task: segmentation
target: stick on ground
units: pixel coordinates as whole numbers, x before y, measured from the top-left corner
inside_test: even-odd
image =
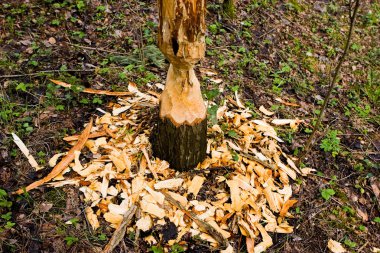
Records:
[[[126,232],[127,227],[131,222],[137,210],[137,206],[133,205],[132,205],[130,209],[128,211],[123,217],[123,219],[120,225],[115,231],[113,235],[108,243],[105,247],[102,253],[111,253],[116,247],[123,239]]]

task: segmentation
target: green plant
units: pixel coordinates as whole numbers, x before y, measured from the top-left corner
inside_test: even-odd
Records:
[[[95,96],[92,101],[93,104],[97,104],[101,105],[103,102],[101,98],[97,96]]]
[[[219,89],[212,89],[210,90],[206,90],[203,92],[204,96],[208,99],[207,100],[211,101],[212,100],[220,94],[220,93]]]
[[[12,203],[9,199],[9,197],[6,191],[0,188],[0,233],[6,230],[11,228],[16,224],[11,221],[12,217],[12,212],[10,212],[10,209],[12,205]]]
[[[60,23],[59,19],[55,19],[51,21],[51,25],[55,26],[59,26],[60,24]]]
[[[208,115],[209,123],[210,121],[212,125],[213,125],[217,124],[218,120],[217,122],[217,115],[218,105],[213,105],[208,108]]]
[[[337,136],[340,132],[337,130],[330,130],[327,134],[325,138],[321,140],[320,148],[324,150],[326,152],[331,152],[333,157],[334,157],[339,153],[341,149],[340,144],[340,138],[337,137]]]
[[[0,208],[4,207],[6,208],[10,208],[12,206],[12,202],[8,200],[8,195],[6,191],[0,188]]]
[[[321,194],[322,198],[326,200],[327,201],[333,196],[334,196],[336,192],[332,189],[331,188],[327,188],[322,190],[321,189]]]
[[[367,82],[365,82],[363,88],[364,92],[372,103],[375,105],[379,105],[380,99],[380,73],[372,69],[371,68],[367,76]]]
[[[175,244],[171,246],[171,253],[180,253],[185,252],[185,250],[182,246],[178,244]]]
[[[216,22],[217,23],[212,24],[208,26],[208,30],[213,34],[215,35],[218,31],[220,26],[220,24]]]
[[[344,240],[344,244],[351,248],[354,248],[358,245],[356,243],[347,238],[347,239]]]
[[[97,238],[98,240],[102,241],[106,241],[108,239],[106,235],[107,234],[102,233],[98,235]]]
[[[16,91],[20,90],[24,92],[26,92],[28,89],[29,88],[33,86],[30,84],[25,83],[21,82],[19,83],[18,83],[16,87]]]
[[[78,242],[79,240],[77,237],[73,236],[67,236],[63,239],[66,241],[67,246],[70,246]]]
[[[80,0],[78,2],[77,0],[76,6],[79,11],[82,11],[85,7],[86,6],[84,2],[85,1]]]
[[[73,218],[69,220],[69,223],[73,225],[74,226],[76,226],[78,224],[79,220],[78,218]]]
[[[229,130],[227,134],[228,134],[228,136],[232,138],[235,138],[239,135],[233,130]]]
[[[151,252],[156,253],[164,253],[164,251],[162,247],[160,246],[152,246],[150,249]]]

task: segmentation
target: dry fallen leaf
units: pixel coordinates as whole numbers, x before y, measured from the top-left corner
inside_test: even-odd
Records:
[[[334,240],[330,239],[327,246],[330,251],[334,253],[342,253],[346,252],[346,249],[341,245],[342,244]]]
[[[49,212],[49,211],[53,206],[53,204],[51,203],[44,203],[46,202],[42,203],[38,206],[38,211],[43,213],[48,212]]]

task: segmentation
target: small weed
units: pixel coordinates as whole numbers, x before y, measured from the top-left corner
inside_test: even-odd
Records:
[[[67,246],[70,246],[78,242],[79,240],[77,237],[73,236],[68,236],[63,239],[66,241]]]
[[[151,252],[156,253],[164,253],[164,249],[160,246],[152,246],[150,249]]]
[[[228,136],[232,138],[235,138],[239,135],[233,130],[229,130],[228,132]]]
[[[208,30],[213,34],[215,34],[213,35],[217,34],[220,27],[220,24],[216,22],[217,23],[212,24],[208,26]]]
[[[327,134],[325,138],[321,140],[320,148],[326,152],[331,152],[331,153],[334,158],[341,150],[340,143],[340,138],[337,137],[337,136],[340,132],[337,130],[330,130]]]
[[[71,225],[76,226],[78,224],[79,220],[78,218],[73,218],[69,220],[69,224],[73,224]]]
[[[85,1],[80,0],[78,2],[77,0],[76,6],[79,11],[85,10],[84,9],[86,6],[84,2]]]
[[[92,101],[93,104],[99,104],[99,105],[103,104],[103,101],[100,99],[102,98],[100,98],[96,96],[95,96]]]
[[[10,210],[12,206],[13,203],[10,201],[8,195],[6,191],[0,188],[0,233],[1,233],[6,230],[11,228],[16,224],[11,221],[12,217],[12,212],[10,212]]]
[[[336,192],[332,189],[330,188],[325,189],[321,190],[321,194],[322,198],[326,200],[327,201],[333,196],[334,196]]]
[[[344,240],[344,244],[351,248],[354,248],[358,245],[356,243],[347,238],[347,239]]]
[[[106,235],[107,234],[102,233],[98,235],[97,238],[98,240],[102,241],[106,241],[108,239]]]
[[[206,90],[203,92],[204,96],[208,99],[207,100],[211,101],[212,100],[218,96],[220,94],[219,89],[212,89],[210,90]]]
[[[29,84],[21,82],[19,83],[18,83],[16,87],[16,91],[20,90],[24,92],[26,92],[29,88],[33,86],[32,84]]]
[[[180,253],[185,252],[185,250],[182,246],[178,244],[174,244],[173,246],[172,244],[171,251],[173,253]]]
[[[213,105],[208,108],[208,112],[209,122],[213,125],[217,124],[218,120],[217,122],[217,113],[218,107],[217,105]]]

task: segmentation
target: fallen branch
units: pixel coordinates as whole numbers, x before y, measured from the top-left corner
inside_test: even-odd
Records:
[[[198,218],[197,215],[190,211],[189,211],[184,207],[177,201],[170,196],[170,195],[165,192],[161,192],[165,195],[165,200],[166,200],[171,204],[175,206],[181,210],[190,218],[201,228],[208,234],[214,238],[218,243],[221,247],[225,248],[229,245],[228,241],[224,238],[222,234],[220,233],[213,227],[206,222]]]
[[[335,69],[332,80],[329,85],[329,88],[323,104],[312,133],[306,143],[305,147],[303,151],[299,156],[298,165],[301,164],[304,158],[308,153],[315,136],[318,131],[325,112],[333,91],[335,87],[341,67],[346,56],[348,52],[349,47],[353,31],[355,21],[358,9],[360,4],[360,0],[356,0],[354,8],[353,13],[349,12],[350,22],[349,33],[348,33],[344,48],[344,51]],[[350,7],[351,10],[351,4]]]
[[[111,253],[116,247],[123,239],[126,232],[127,227],[131,222],[137,210],[137,206],[133,205],[132,205],[130,209],[128,211],[123,217],[123,219],[120,225],[119,226],[115,231],[110,240],[103,250],[102,253]]]
[[[101,48],[97,48],[85,46],[69,43],[68,44],[68,45],[84,49],[92,50],[97,51],[105,52],[114,54],[119,55],[131,55],[127,53],[124,53],[116,51],[109,50]]]
[[[81,92],[93,94],[103,95],[114,96],[125,96],[133,94],[130,92],[116,92],[103,90],[99,90],[88,88],[84,88]],[[52,82],[60,86],[68,88],[71,88],[72,85],[58,80],[48,79]]]
[[[38,187],[47,182],[48,182],[58,175],[73,161],[75,157],[74,153],[81,150],[87,140],[91,130],[93,122],[92,117],[90,121],[80,136],[76,145],[72,147],[65,157],[59,162],[47,176],[39,180],[32,183],[25,188],[26,192]],[[14,194],[21,194],[25,191],[23,187],[15,192],[12,193]]]

